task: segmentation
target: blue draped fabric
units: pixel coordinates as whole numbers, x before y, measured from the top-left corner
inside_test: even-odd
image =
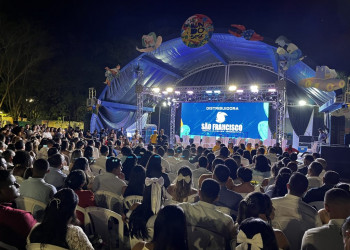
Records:
[[[136,106],[135,84],[137,83],[137,77],[135,73],[135,68],[140,67],[143,71],[143,85],[149,87],[161,87],[174,86],[176,82],[179,86],[212,85],[220,85],[224,84],[224,66],[232,62],[246,62],[259,65],[268,68],[267,70],[251,66],[230,66],[230,73],[229,82],[240,84],[250,84],[253,82],[271,83],[277,81],[277,66],[275,56],[276,47],[271,46],[259,41],[251,41],[228,34],[219,34],[217,33],[212,35],[211,42],[199,48],[188,48],[182,41],[180,37],[163,43],[157,50],[149,53],[143,53],[121,69],[119,77],[111,83],[111,86],[106,86],[98,98],[103,101],[126,104]],[[102,105],[97,116],[92,116],[91,121],[91,129],[112,128],[128,127],[135,123],[135,111],[117,108],[105,107]],[[300,88],[296,85],[302,79],[315,76],[315,71],[308,66],[304,62],[300,62],[289,68],[286,74],[290,84],[304,93],[317,105],[321,105],[334,97],[334,92],[324,92],[314,88]],[[206,67],[210,65],[215,65],[215,68],[207,68],[201,71],[198,69]],[[289,91],[294,88],[287,89],[287,97]]]

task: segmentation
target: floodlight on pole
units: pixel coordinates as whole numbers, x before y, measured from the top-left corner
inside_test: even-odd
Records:
[[[192,95],[193,93],[193,91],[187,91],[187,94]]]
[[[152,92],[157,93],[161,92],[160,91],[160,88],[156,87],[154,88],[152,88]]]
[[[256,85],[252,85],[251,87],[250,85],[251,92],[256,93],[258,92],[258,86]]]
[[[168,87],[167,89],[166,87],[166,91],[169,93],[172,93],[173,92],[173,88],[172,87]]]
[[[308,103],[304,100],[301,100],[298,102],[299,106],[304,106]]]
[[[236,89],[238,88],[234,85],[230,85],[232,86],[229,86],[228,90],[233,92],[234,91],[238,90]]]

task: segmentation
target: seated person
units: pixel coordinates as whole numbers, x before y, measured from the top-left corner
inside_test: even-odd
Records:
[[[130,175],[130,179],[127,186],[122,187],[122,193],[124,197],[133,196],[143,196],[144,189],[145,187],[145,183],[146,173],[144,168],[140,165],[137,165],[131,170]]]
[[[199,227],[210,231],[218,234],[225,238],[226,242],[231,242],[231,240],[235,238],[236,232],[233,221],[231,217],[215,209],[214,203],[218,198],[220,190],[220,186],[218,182],[212,179],[205,179],[199,192],[200,201],[195,203],[182,203],[178,205],[184,210],[186,216],[187,224],[190,226]]]
[[[342,234],[344,246],[344,250],[350,250],[350,217],[348,217],[345,221],[342,227]]]
[[[207,157],[203,156],[200,156],[198,160],[198,168],[192,171],[192,176],[193,180],[192,182],[195,188],[198,188],[198,179],[199,179],[201,175],[206,174],[211,174],[211,173],[208,169],[207,171],[208,161]]]
[[[321,186],[322,184],[322,180],[319,176],[321,173],[323,169],[322,164],[314,161],[309,165],[307,178],[308,178],[309,185],[308,186],[308,190],[312,188],[316,188]]]
[[[321,187],[315,188],[308,190],[303,199],[304,202],[309,203],[319,201],[324,201],[324,197],[326,192],[331,189],[337,184],[339,183],[340,179],[340,177],[338,173],[334,171],[327,171],[323,179],[323,183],[324,183]]]
[[[16,155],[13,157],[13,161],[14,167],[12,172],[15,177],[18,184],[22,184],[21,183],[26,177],[26,173],[28,169],[32,168],[32,159],[29,153],[25,151],[16,151]]]
[[[253,171],[253,180],[258,182],[261,183],[262,183],[265,178],[269,178],[271,175],[271,167],[270,167],[268,159],[262,154],[260,154],[256,156]]]
[[[25,249],[26,239],[31,229],[35,225],[36,221],[30,213],[25,211],[13,208],[12,205],[16,198],[20,196],[19,185],[16,181],[15,177],[6,170],[0,170],[0,241],[19,249]]]
[[[103,173],[95,177],[92,188],[92,192],[96,192],[100,190],[107,191],[111,192],[120,196],[122,195],[122,188],[127,185],[126,184],[123,180],[119,178],[121,171],[121,160],[115,157],[109,157],[106,161],[106,173]]]
[[[350,216],[350,193],[338,188],[334,188],[327,191],[325,197],[325,208],[329,215],[330,219],[329,223],[320,227],[310,229],[306,231],[303,237],[302,244],[302,250],[311,249],[323,250],[334,249],[344,249],[343,239],[340,233],[342,225],[347,217]]]
[[[234,186],[233,191],[237,192],[238,193],[244,197],[249,193],[253,192],[255,191],[260,192],[260,187],[258,186],[253,186],[255,185],[251,184],[253,171],[251,169],[243,167],[239,167],[237,171],[237,177],[240,179],[241,183],[242,184],[236,185]]]
[[[191,169],[185,166],[179,169],[177,178],[175,180],[175,184],[171,184],[167,189],[168,192],[170,196],[171,201],[170,202],[171,204],[175,204],[183,202],[194,202],[197,200],[198,196],[198,192],[196,189],[192,188],[192,173]]]
[[[38,223],[31,231],[27,239],[27,250],[36,249],[40,248],[40,244],[49,244],[68,249],[79,249],[92,250],[94,249],[81,227],[74,225],[76,221],[75,215],[75,211],[78,201],[78,197],[72,189],[64,188],[57,192],[46,208],[42,223]]]
[[[109,153],[109,150],[107,146],[103,145],[100,150],[100,157],[96,159],[95,163],[90,166],[91,169],[94,174],[95,175],[100,174],[106,171],[105,170],[105,169],[107,157]]]
[[[214,178],[220,185],[219,199],[213,203],[217,206],[226,207],[230,209],[231,211],[232,212],[228,215],[236,215],[238,211],[238,208],[240,201],[244,198],[239,194],[226,188],[226,183],[229,177],[230,173],[230,171],[228,167],[220,164],[215,167],[213,176]]]
[[[299,166],[298,167],[298,172],[299,172],[305,175],[307,174],[309,165],[314,161],[314,159],[312,155],[308,154],[307,153],[304,157],[303,164]]]
[[[64,158],[61,154],[56,154],[50,157],[49,157],[48,161],[50,165],[49,172],[45,175],[44,180],[48,183],[56,187],[56,189],[60,189],[64,186],[64,182],[67,176],[62,171],[63,166]]]
[[[282,230],[286,236],[290,244],[292,250],[299,250],[301,246],[301,243],[304,232],[309,229],[321,225],[321,222],[316,210],[301,200],[308,187],[308,181],[305,175],[298,173],[293,173],[289,180],[289,183],[287,184],[288,194],[283,197],[273,198],[272,202],[275,209],[275,217],[272,222],[273,223],[273,227]]]
[[[52,185],[45,182],[44,177],[49,171],[49,164],[47,160],[43,159],[39,159],[34,162],[33,171],[32,177],[30,177],[22,182],[20,189],[21,196],[31,198],[42,202],[47,205],[52,197],[57,192],[56,188]]]

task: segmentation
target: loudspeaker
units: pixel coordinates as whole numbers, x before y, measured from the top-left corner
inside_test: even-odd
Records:
[[[327,170],[331,170],[335,171],[339,173],[342,179],[350,180],[350,148],[343,145],[335,146],[337,145],[333,145],[331,146],[321,146],[321,158],[324,158],[327,162]]]
[[[350,145],[350,134],[345,134],[344,139],[344,143],[347,147],[348,146]]]

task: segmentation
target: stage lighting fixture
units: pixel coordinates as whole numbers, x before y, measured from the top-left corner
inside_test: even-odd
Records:
[[[165,107],[168,105],[166,104],[168,103],[164,102],[161,104]]]
[[[232,86],[229,86],[228,90],[230,91],[234,91],[237,90],[237,87],[234,85],[230,85]]]
[[[169,93],[166,91],[161,92],[165,95],[167,95]]]
[[[155,93],[159,93],[160,92],[160,88],[156,87],[151,89],[153,90],[152,91]]]
[[[308,103],[304,100],[300,100],[299,103],[300,106],[304,106]]]
[[[268,89],[268,92],[276,92],[276,89],[274,88],[270,88],[272,89]]]
[[[187,91],[187,94],[192,95],[193,93],[193,91]]]
[[[166,98],[169,100],[172,98],[168,97]]]
[[[167,89],[166,87],[166,91],[170,93],[174,92],[173,91],[173,88],[172,87],[168,87]]]
[[[251,92],[256,93],[258,92],[258,86],[257,85],[253,85],[250,87],[251,91]]]
[[[182,93],[179,91],[175,91],[176,96],[177,95],[180,95]]]
[[[245,91],[241,89],[239,89],[238,88],[237,93],[243,93]]]
[[[214,92],[210,90],[209,90],[205,92],[208,94],[212,94]]]
[[[215,95],[216,94],[220,94],[222,92],[219,90],[214,90]]]

